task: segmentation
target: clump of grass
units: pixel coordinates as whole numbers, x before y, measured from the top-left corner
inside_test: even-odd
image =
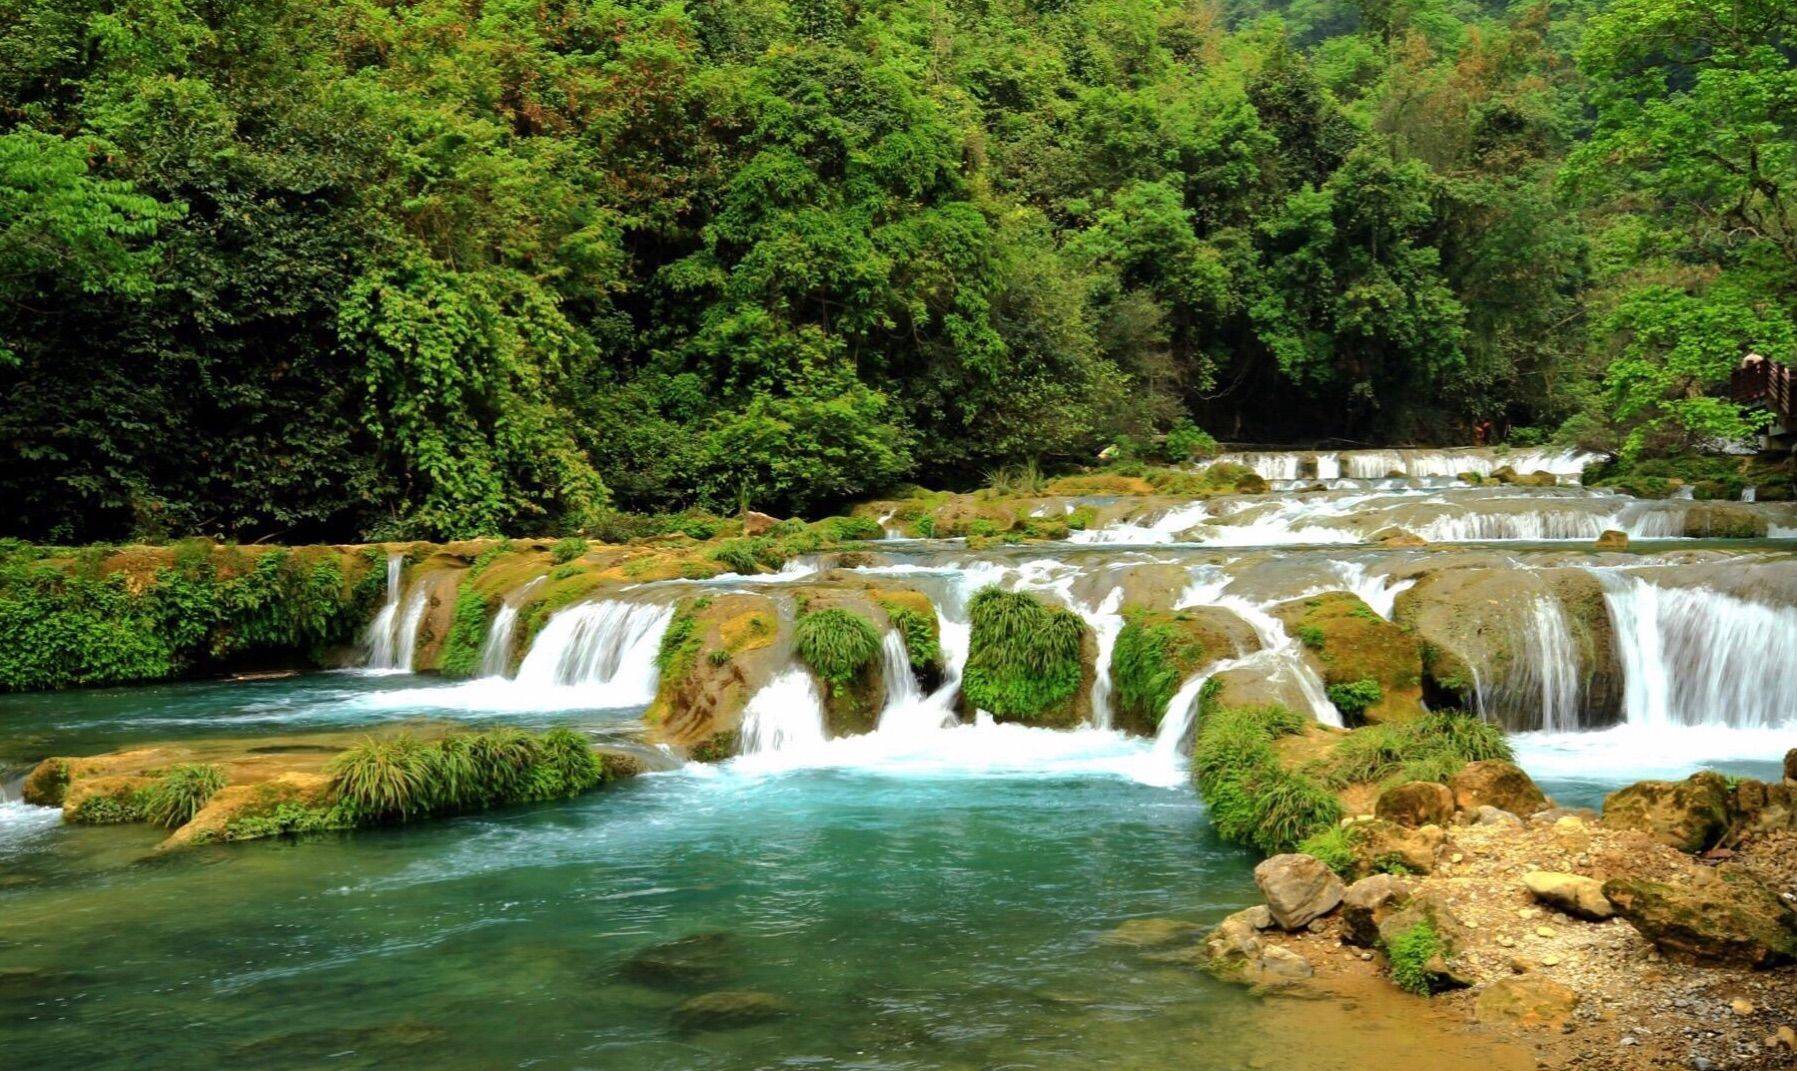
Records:
[[[1307,837],[1296,846],[1296,851],[1315,857],[1344,879],[1352,879],[1357,866],[1353,842],[1346,828],[1337,825]]]
[[[468,585],[458,594],[454,608],[450,629],[444,642],[439,662],[439,669],[445,676],[459,678],[472,677],[478,672],[491,614],[488,599]]]
[[[558,565],[571,562],[587,553],[589,549],[588,541],[579,537],[568,537],[558,541],[552,545],[550,552],[552,561]]]
[[[942,659],[936,620],[921,613],[894,603],[882,603],[893,627],[899,631],[905,642],[908,657],[914,670],[925,672],[933,671],[940,667]]]
[[[187,824],[225,784],[226,780],[223,770],[217,765],[191,763],[173,766],[162,772],[157,779],[139,795],[139,804],[144,820],[163,827],[172,829]]]
[[[1384,697],[1383,690],[1378,682],[1370,678],[1363,678],[1358,680],[1330,685],[1327,690],[1328,697],[1345,719],[1353,720],[1360,719],[1367,709],[1379,703]]]
[[[91,795],[83,799],[68,816],[68,820],[73,824],[100,825],[134,823],[144,821],[141,792],[135,789],[121,789],[111,793]]]
[[[833,516],[818,522],[812,526],[812,530],[823,539],[834,542],[882,539],[885,534],[879,523],[872,518],[851,516]]]
[[[1069,610],[1045,604],[1031,594],[990,587],[979,592],[968,602],[971,621],[970,653],[962,686],[969,703],[998,717],[1035,719],[1070,700],[1077,690],[1082,676],[1080,653],[1084,623]]]
[[[1423,780],[1444,781],[1469,762],[1491,760],[1513,761],[1513,752],[1499,727],[1460,712],[1433,712],[1407,722],[1359,728],[1337,744],[1329,762],[1327,778],[1336,788],[1355,783]]]
[[[788,555],[780,543],[766,537],[743,537],[723,541],[709,553],[710,558],[723,565],[732,572],[745,575],[760,573],[764,568],[777,569],[784,563]]]
[[[1420,995],[1428,995],[1432,989],[1432,974],[1427,965],[1446,951],[1446,945],[1432,921],[1425,917],[1410,927],[1395,934],[1384,946],[1392,981],[1406,991]]]
[[[795,631],[795,649],[800,658],[821,678],[833,687],[843,687],[854,681],[879,653],[880,637],[870,622],[858,613],[843,608],[832,608],[806,614],[799,621]]]
[[[1158,726],[1171,699],[1181,684],[1204,657],[1203,645],[1171,622],[1150,620],[1141,615],[1133,615],[1119,633],[1111,660],[1111,680],[1118,711],[1146,726]]]
[[[1035,461],[1031,459],[1019,465],[1007,466],[988,473],[988,486],[997,494],[1018,495],[1041,495],[1049,483]]]
[[[331,767],[338,795],[370,819],[405,818],[427,812],[435,802],[435,774],[431,751],[411,735],[400,735],[386,738],[370,737],[337,757]]]
[[[1305,719],[1285,708],[1273,707],[1211,711],[1202,718],[1193,751],[1192,770],[1215,831],[1227,841],[1249,845],[1268,855],[1292,850],[1297,845],[1338,825],[1343,813],[1339,801],[1325,785],[1306,774],[1286,769],[1279,761],[1273,744],[1279,737],[1303,732]]]
[[[1320,628],[1314,625],[1299,625],[1294,628],[1293,633],[1305,647],[1315,650],[1322,650],[1326,642],[1326,636]]]

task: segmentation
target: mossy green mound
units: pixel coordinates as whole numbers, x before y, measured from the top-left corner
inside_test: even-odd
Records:
[[[962,687],[968,705],[990,712],[995,719],[1066,728],[1081,721],[1081,686],[1086,676],[1082,660],[1084,624],[1072,611],[1051,605],[1028,593],[988,588],[977,593],[969,603],[971,623],[970,651]]]

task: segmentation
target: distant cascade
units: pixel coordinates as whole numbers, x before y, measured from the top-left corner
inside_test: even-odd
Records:
[[[1301,454],[1290,452],[1255,452],[1226,453],[1218,456],[1212,463],[1217,464],[1226,463],[1240,465],[1249,469],[1265,480],[1294,480],[1298,478],[1301,464]]]
[[[749,756],[798,751],[820,747],[826,743],[826,734],[823,703],[820,692],[810,673],[801,668],[791,668],[772,678],[751,698],[744,711],[740,740],[742,753]]]
[[[610,600],[578,604],[555,614],[542,628],[519,667],[516,683],[532,687],[573,687],[598,689],[595,701],[622,707],[643,704],[653,700],[658,680],[656,657],[662,637],[675,614],[671,606]]]
[[[1325,481],[1341,479],[1341,464],[1339,454],[1319,454],[1316,458],[1316,479]]]
[[[1209,504],[1201,499],[1188,504],[1164,510],[1142,523],[1128,522],[1110,525],[1101,529],[1092,529],[1074,532],[1069,537],[1070,542],[1085,544],[1160,544],[1176,542],[1180,534],[1206,521],[1210,516]]]
[[[503,677],[510,666],[512,642],[521,605],[531,592],[545,581],[546,577],[537,577],[504,598],[496,612],[483,644],[479,674],[482,677]]]
[[[1740,501],[1744,503],[1754,503],[1757,499],[1757,487],[1752,485],[1743,487],[1740,497]]]
[[[1550,595],[1536,595],[1522,625],[1518,657],[1510,662],[1500,679],[1491,679],[1477,673],[1474,688],[1477,711],[1483,717],[1517,731],[1567,732],[1580,728],[1583,695],[1581,655],[1558,599]]]
[[[1797,725],[1797,608],[1769,606],[1705,588],[1660,587],[1640,577],[1612,570],[1595,570],[1602,584],[1624,676],[1624,719],[1630,727],[1717,726],[1747,729],[1776,729]]]
[[[1188,751],[1190,738],[1199,714],[1200,698],[1205,685],[1213,677],[1214,673],[1193,676],[1182,684],[1169,701],[1160,721],[1153,744],[1153,753],[1158,760],[1174,762]]]

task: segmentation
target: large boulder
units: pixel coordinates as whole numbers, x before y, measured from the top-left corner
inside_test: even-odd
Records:
[[[1437,782],[1413,781],[1394,786],[1381,793],[1375,805],[1375,817],[1410,828],[1445,825],[1453,816],[1455,809],[1455,797],[1447,786]]]
[[[1363,877],[1374,873],[1399,871],[1416,874],[1427,874],[1432,872],[1446,839],[1445,831],[1436,825],[1412,829],[1384,819],[1374,818],[1356,822],[1348,828],[1348,838],[1354,857],[1354,874]]]
[[[1376,724],[1410,719],[1422,715],[1422,650],[1416,638],[1372,610],[1361,598],[1347,592],[1328,592],[1276,605],[1271,612],[1285,623],[1291,634],[1303,638],[1305,655],[1329,686],[1377,684],[1377,697],[1349,720]]]
[[[1558,1028],[1579,1003],[1578,993],[1566,985],[1540,974],[1526,974],[1501,978],[1485,987],[1475,1001],[1475,1015],[1481,1023],[1499,1023],[1508,1022],[1531,1026],[1540,1025]]]
[[[1727,831],[1730,823],[1731,791],[1725,779],[1712,771],[1702,771],[1681,782],[1643,781],[1617,791],[1606,798],[1603,807],[1603,823],[1612,828],[1646,832],[1661,842],[1689,853],[1701,852],[1718,843]]]
[[[1714,870],[1700,869],[1691,872],[1691,881],[1677,885],[1641,879],[1613,879],[1605,883],[1602,891],[1618,913],[1661,950],[1702,962],[1764,968],[1797,961],[1797,911],[1751,874],[1729,865]]]
[[[1512,763],[1500,760],[1484,760],[1469,763],[1452,776],[1449,782],[1455,804],[1460,810],[1477,811],[1480,807],[1491,806],[1518,816],[1528,816],[1549,806],[1550,801],[1525,771]]]
[[[1274,922],[1285,930],[1296,930],[1333,910],[1341,903],[1344,887],[1339,877],[1326,864],[1307,854],[1289,853],[1270,857],[1254,869],[1254,880],[1265,898]]]
[[[1344,894],[1341,909],[1343,922],[1346,928],[1346,938],[1350,943],[1365,947],[1372,947],[1377,943],[1380,923],[1393,911],[1402,905],[1408,896],[1408,884],[1402,879],[1393,875],[1381,873],[1362,878],[1348,887]]]
[[[1470,986],[1476,979],[1459,955],[1470,943],[1467,929],[1452,912],[1443,892],[1424,890],[1388,912],[1378,925],[1378,943],[1390,953],[1391,948],[1406,944],[1406,937],[1424,924],[1434,933],[1438,948],[1420,965],[1428,990],[1434,992]]]
[[[733,935],[722,931],[707,931],[693,934],[643,949],[631,956],[623,966],[623,974],[632,981],[654,987],[678,989],[718,983],[734,975],[737,967],[737,945]]]
[[[1574,916],[1593,921],[1602,921],[1613,916],[1616,910],[1603,893],[1603,883],[1594,878],[1568,873],[1536,871],[1524,875],[1523,882],[1535,899]]]
[[[1261,934],[1265,908],[1253,908],[1228,916],[1207,936],[1205,944],[1206,967],[1217,978],[1263,988],[1276,987],[1303,980],[1314,974],[1311,965],[1299,954],[1283,947],[1267,943]]]

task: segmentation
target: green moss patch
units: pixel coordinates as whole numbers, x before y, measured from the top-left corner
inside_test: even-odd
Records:
[[[1422,714],[1423,651],[1415,637],[1380,616],[1357,597],[1347,592],[1331,592],[1279,605],[1273,610],[1314,659],[1333,695],[1338,688],[1349,706],[1336,703],[1351,725],[1358,721],[1381,722],[1401,720]]]
[[[1206,663],[1211,654],[1207,647],[1208,633],[1191,615],[1132,609],[1126,611],[1126,623],[1117,638],[1110,665],[1114,714],[1119,726],[1150,734],[1158,727],[1170,701],[1182,683]]]

